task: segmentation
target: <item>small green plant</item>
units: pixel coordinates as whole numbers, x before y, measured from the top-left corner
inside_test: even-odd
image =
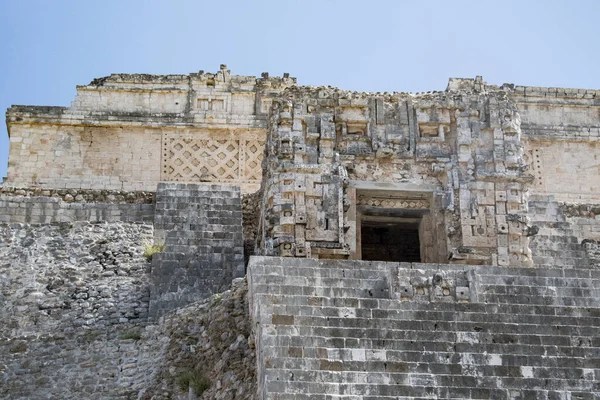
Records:
[[[219,304],[222,299],[222,293],[218,293],[213,296],[211,300],[211,305],[214,305]]]
[[[132,339],[137,341],[141,339],[141,333],[139,330],[135,329],[130,329],[132,330],[125,331],[120,333],[119,337],[121,340],[125,340]]]
[[[151,261],[154,254],[163,252],[165,248],[165,244],[149,244],[145,247],[143,255],[146,259],[146,260],[150,262]]]
[[[37,377],[35,380],[35,387],[38,388],[49,383],[49,378],[45,377]]]
[[[26,342],[22,341],[19,341],[9,348],[9,352],[12,353],[21,353],[26,352],[28,348]]]
[[[186,391],[191,387],[196,396],[200,396],[204,391],[210,387],[210,380],[206,377],[202,371],[197,369],[184,371],[177,377],[177,382],[181,390]]]
[[[95,330],[91,330],[86,332],[82,335],[82,339],[85,343],[89,343],[93,342],[97,340],[102,336],[101,332]]]

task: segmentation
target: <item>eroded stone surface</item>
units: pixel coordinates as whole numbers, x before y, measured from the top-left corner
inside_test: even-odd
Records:
[[[3,322],[0,331],[4,335],[18,336],[60,331],[68,333],[83,327],[99,328],[115,324],[147,319],[149,290],[148,285],[149,264],[143,256],[144,246],[152,242],[153,229],[151,225],[114,223],[105,224],[75,223],[37,226],[25,224],[0,225],[0,254],[2,272]]]
[[[191,398],[223,400],[245,399],[249,400],[256,399],[256,363],[254,341],[248,310],[247,283],[245,279],[238,279],[233,282],[232,289],[205,301],[182,308],[165,316],[160,328],[169,340],[155,381],[144,392],[141,398],[147,400],[187,399]],[[181,378],[187,371],[206,378],[206,390],[200,394],[182,384]]]
[[[76,399],[85,396],[96,399],[109,397],[122,398],[143,388],[154,374],[153,358],[161,351],[161,343],[154,329],[143,329],[147,322],[149,295],[149,264],[143,255],[145,245],[152,242],[152,225],[112,223],[94,224],[77,222],[72,224],[39,225],[19,224],[0,224],[0,317],[3,322],[0,326],[2,376],[0,380],[0,397],[17,399],[50,398]],[[143,342],[135,341],[128,337],[129,332],[144,338]]]
[[[266,200],[261,246],[263,254],[294,257],[361,259],[360,220],[409,215],[419,222],[422,261],[526,266],[532,263],[529,247],[527,208],[527,190],[534,177],[528,173],[521,140],[520,119],[516,104],[511,101],[511,88],[488,86],[478,79],[461,81],[461,88],[426,94],[363,94],[328,88],[291,87],[283,91],[272,107],[265,174]]]
[[[88,85],[77,87],[77,95],[70,107],[46,107],[12,106],[7,113],[10,139],[10,149],[7,183],[23,187],[36,186],[47,188],[131,190],[155,190],[158,181],[209,182],[240,185],[245,192],[258,190],[262,174],[261,168],[269,107],[275,95],[296,81],[287,74],[282,77],[264,77],[232,76],[224,64],[217,73],[200,73],[161,76],[134,74],[116,74],[95,80]]]
[[[484,399],[558,399],[570,398],[594,399],[598,391],[598,337],[600,301],[596,293],[600,287],[600,271],[554,268],[543,269],[372,262],[255,257],[250,261],[248,278],[257,347],[259,390],[259,399],[375,399],[379,400],[437,398]]]
[[[422,93],[358,93],[327,87],[300,87],[287,73],[281,78],[263,74],[261,78],[232,75],[225,65],[215,73],[157,76],[151,75],[115,74],[79,87],[77,97],[69,108],[14,106],[6,114],[11,139],[10,162],[7,183],[21,187],[132,190],[155,190],[157,181],[208,182],[241,185],[242,192],[254,192],[264,179],[265,198],[258,248],[262,254],[298,257],[362,259],[361,225],[381,223],[382,216],[394,219],[386,222],[418,225],[419,261],[522,266],[536,264],[529,242],[536,229],[531,221],[543,217],[528,211],[528,196],[552,196],[559,202],[598,204],[600,190],[596,158],[600,128],[598,91],[486,84],[480,76],[474,79],[451,78],[445,91]],[[85,195],[64,195],[66,201],[86,201]]]
[[[195,398],[193,391],[176,387],[183,368],[200,369],[211,379],[202,398],[295,399],[499,398],[592,399],[598,391],[598,331],[600,240],[599,91],[486,84],[482,79],[451,79],[445,91],[425,93],[356,93],[328,87],[297,86],[295,78],[233,76],[223,64],[218,72],[167,76],[116,74],[77,88],[77,96],[70,107],[13,106],[7,111],[10,145],[8,176],[0,190],[0,395],[7,398]],[[242,281],[235,279],[233,290],[207,301],[201,299],[228,288],[232,279],[244,273],[244,261],[255,252],[264,256],[251,261],[249,297]],[[145,241],[164,246],[150,263],[141,256]],[[246,302],[251,306],[252,323],[247,319]]]

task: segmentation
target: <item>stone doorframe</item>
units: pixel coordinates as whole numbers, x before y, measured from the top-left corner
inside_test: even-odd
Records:
[[[408,183],[383,183],[360,181],[350,181],[346,189],[348,206],[345,215],[347,230],[345,234],[350,253],[349,259],[361,260],[361,221],[394,222],[402,222],[411,221],[418,224],[421,262],[443,262],[447,257],[443,216],[440,211],[435,209],[435,194],[439,189],[431,185],[419,185]]]

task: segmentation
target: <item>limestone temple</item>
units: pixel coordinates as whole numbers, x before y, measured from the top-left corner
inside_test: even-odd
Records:
[[[423,93],[360,93],[335,88],[300,86],[292,76],[235,76],[222,64],[219,71],[174,75],[113,74],[79,87],[70,107],[11,106],[6,115],[10,146],[8,171],[0,192],[0,399],[246,399],[299,400],[486,399],[600,400],[600,90],[554,88],[488,84],[481,79],[450,78],[446,90]]]

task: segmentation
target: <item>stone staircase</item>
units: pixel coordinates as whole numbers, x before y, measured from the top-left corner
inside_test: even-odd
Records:
[[[538,234],[532,237],[530,241],[530,247],[532,252],[534,264],[539,267],[548,268],[557,265],[574,268],[575,267],[587,267],[585,251],[578,238],[574,236],[571,224],[567,222],[564,215],[560,209],[559,205],[553,198],[553,196],[544,196],[536,195],[530,196],[529,205],[529,213],[532,225],[537,225],[540,229]]]
[[[437,398],[470,399],[600,399],[600,271],[589,269],[524,269],[496,267],[318,260],[260,257],[252,257],[249,266],[249,289],[257,343],[259,399],[298,400],[318,399],[384,400]]]

